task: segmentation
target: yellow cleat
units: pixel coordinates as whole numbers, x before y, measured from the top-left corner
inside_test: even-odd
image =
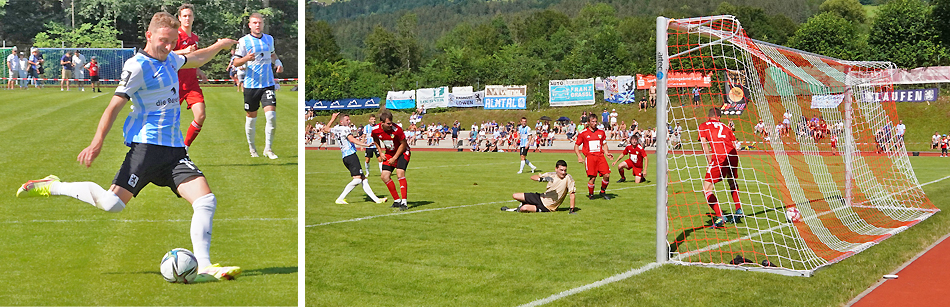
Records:
[[[234,266],[222,266],[219,264],[214,264],[199,270],[198,275],[195,280],[196,283],[200,282],[204,282],[222,280],[233,280],[237,276],[241,274],[242,270],[240,267]]]
[[[23,197],[50,196],[50,187],[51,183],[56,182],[60,182],[60,179],[54,175],[50,175],[42,179],[36,180],[30,180],[25,183],[17,190],[16,195],[18,197]]]
[[[345,205],[349,203],[345,200],[347,199],[337,199],[335,202],[335,203],[341,205]]]
[[[388,200],[388,198],[381,198],[375,203],[379,204],[386,203]]]

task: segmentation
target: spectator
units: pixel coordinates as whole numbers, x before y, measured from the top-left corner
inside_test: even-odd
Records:
[[[8,73],[9,78],[8,80],[7,89],[14,89],[14,83],[18,81],[15,79],[19,78],[20,64],[19,58],[17,54],[19,50],[14,46],[11,50],[11,54],[7,56],[6,61],[8,67],[9,75]]]
[[[41,88],[43,83],[38,80],[44,71],[43,66],[44,60],[42,55],[37,47],[31,47],[31,55],[28,60],[30,67],[28,71],[29,77],[33,84],[35,88]]]
[[[895,125],[895,133],[896,141],[898,145],[903,144],[904,133],[906,128],[902,121],[902,119],[896,127]]]
[[[82,91],[84,91],[84,85],[85,81],[82,79],[85,79],[84,68],[87,62],[85,57],[79,50],[75,50],[73,54],[72,61],[73,59],[73,78],[77,79],[76,81],[78,88]]]
[[[692,103],[695,105],[699,105],[700,103],[700,92],[702,90],[698,87],[694,87],[692,91],[693,96]]]
[[[649,98],[651,107],[656,107],[656,101],[657,89],[655,84],[654,84],[649,87]]]
[[[645,112],[647,107],[647,98],[642,96],[639,102],[639,112]]]
[[[92,87],[92,91],[97,92],[101,92],[99,84],[99,67],[96,56],[92,56],[90,59],[90,62],[85,65],[85,68],[89,70],[89,74],[91,81]],[[313,113],[311,110],[310,114],[311,116],[307,119],[313,118]]]
[[[18,75],[20,79],[18,82],[19,86],[24,90],[28,89],[27,88],[28,82],[27,77],[28,79],[28,73],[29,62],[27,57],[24,52],[20,51],[19,54],[19,71]]]
[[[613,129],[611,130],[616,130],[617,120],[619,115],[616,111],[616,109],[612,109],[611,114],[610,112],[609,117],[610,127]]]
[[[604,129],[604,127],[609,127],[609,121],[610,113],[608,113],[606,108],[604,108],[602,113],[601,114],[601,122],[602,126],[600,126],[600,129]]]
[[[73,77],[73,71],[74,67],[73,62],[72,52],[68,51],[63,55],[60,63],[62,67],[61,76],[61,91],[65,90],[68,91],[70,86],[70,82]]]
[[[935,133],[932,138],[932,149],[937,149],[939,145],[941,137],[939,133],[936,130]]]

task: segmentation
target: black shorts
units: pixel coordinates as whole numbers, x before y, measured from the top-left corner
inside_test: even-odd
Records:
[[[520,151],[520,155],[526,157],[528,153],[528,147],[519,147]]]
[[[405,154],[402,154],[397,158],[396,167],[391,166],[384,163],[382,166],[382,170],[385,171],[389,171],[391,172],[395,170],[395,169],[399,169],[406,170],[406,169],[408,165],[409,161],[405,159]]]
[[[124,188],[129,191],[135,196],[149,183],[161,186],[169,187],[178,196],[178,186],[187,180],[197,176],[204,176],[202,172],[195,166],[188,156],[185,147],[172,147],[149,144],[132,143],[124,161],[113,181],[114,185]]]
[[[351,176],[362,176],[361,162],[360,162],[358,157],[356,153],[352,154],[342,158],[343,163],[346,168],[350,171]]]
[[[533,205],[536,207],[536,212],[551,212],[548,208],[544,206],[539,193],[524,193],[525,202],[522,204]]]
[[[94,76],[89,77],[91,78],[91,82],[99,82],[100,79],[98,75]]]
[[[244,88],[244,108],[246,112],[253,112],[258,110],[262,106],[276,106],[276,98],[274,90],[274,86],[263,88]]]
[[[699,102],[700,100],[700,96],[693,96],[693,102]]]
[[[363,155],[367,158],[380,157],[380,156],[379,152],[377,148],[365,148],[365,155]]]

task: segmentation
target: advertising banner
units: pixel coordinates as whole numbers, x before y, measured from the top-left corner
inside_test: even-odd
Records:
[[[390,91],[387,93],[386,106],[387,109],[414,109],[416,104],[415,103],[415,90],[409,91]]]
[[[595,102],[594,78],[587,79],[549,80],[549,102],[552,107],[584,105],[593,105]]]
[[[449,107],[480,107],[484,106],[483,100],[485,93],[484,91],[477,91],[479,92],[459,93],[454,93],[450,95]]]
[[[604,100],[613,103],[620,103],[624,104],[636,102],[635,97],[636,79],[631,76],[617,76],[615,77],[608,77],[606,80],[606,86],[604,90]]]
[[[683,72],[670,72],[668,76],[668,88],[699,87],[711,87],[711,77],[698,72],[689,73]],[[648,89],[656,84],[656,79],[655,75],[645,75],[637,74],[636,79],[637,89],[640,90]]]
[[[923,102],[936,101],[940,91],[936,88],[930,88],[928,89],[921,89],[899,90],[883,92],[873,92],[863,93],[863,102],[882,102],[886,101],[905,102]]]
[[[487,85],[485,89],[485,95],[483,101],[485,109],[526,109],[527,88],[526,85],[511,86],[493,85]]]
[[[746,108],[749,102],[750,92],[744,84],[744,80],[742,75],[728,71],[723,73],[726,75],[727,81],[722,109],[722,115],[741,115]]]
[[[437,88],[425,88],[416,90],[416,104],[425,109],[449,107],[449,94],[448,87],[439,87]]]
[[[373,98],[351,98],[335,100],[310,100],[305,104],[312,110],[341,110],[356,109],[379,108],[380,97],[375,97]]]
[[[838,94],[836,95],[812,95],[811,109],[832,109],[837,108],[844,98],[844,94]]]
[[[465,94],[474,92],[474,90],[472,86],[465,86],[461,87],[452,87],[452,93],[455,94]]]

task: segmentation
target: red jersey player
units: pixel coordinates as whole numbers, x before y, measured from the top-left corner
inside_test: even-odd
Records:
[[[383,110],[379,115],[379,123],[371,134],[375,143],[380,150],[385,152],[379,158],[383,164],[382,168],[381,177],[382,181],[386,184],[394,200],[392,207],[402,210],[408,209],[407,200],[407,193],[408,187],[405,172],[410,159],[410,152],[406,138],[402,128],[392,122],[393,116],[389,110]],[[391,179],[391,175],[394,169],[399,182],[401,195],[397,192],[395,185]]]
[[[186,146],[190,146],[193,141],[199,133],[206,117],[205,112],[205,106],[203,94],[199,84],[198,76],[203,80],[207,80],[207,76],[197,68],[190,69],[182,69],[178,70],[180,103],[187,101],[187,109],[193,110],[194,118],[187,131],[184,142]],[[181,26],[178,30],[178,39],[174,53],[181,55],[186,55],[198,49],[197,43],[200,38],[192,32],[193,23],[195,19],[194,10],[194,6],[190,4],[183,4],[178,9],[178,16]]]
[[[707,171],[703,183],[703,190],[708,203],[713,210],[715,215],[713,222],[713,227],[723,227],[725,222],[715,192],[715,183],[725,179],[729,186],[736,209],[735,213],[729,216],[729,222],[741,222],[742,211],[735,180],[738,176],[739,162],[735,143],[736,139],[731,129],[719,121],[722,112],[717,108],[711,108],[708,113],[709,119],[698,126],[699,134],[708,163]]]
[[[621,156],[618,156],[614,163],[618,168],[621,178],[617,183],[625,182],[624,169],[631,169],[634,176],[634,182],[639,183],[646,182],[644,174],[647,164],[647,156],[645,150],[640,144],[638,136],[630,136],[629,143],[624,150]],[[630,155],[630,158],[622,162],[619,161],[626,155]]]
[[[599,174],[602,178],[600,194],[602,198],[609,200],[610,198],[606,193],[606,189],[609,183],[609,179],[610,169],[605,157],[614,157],[608,151],[606,144],[605,146],[606,136],[605,131],[597,129],[598,121],[597,116],[589,115],[586,119],[587,128],[578,135],[575,144],[575,152],[577,155],[579,163],[585,163],[587,174],[589,178],[588,187],[589,191],[588,198],[593,199],[593,193],[595,185],[595,180]]]

